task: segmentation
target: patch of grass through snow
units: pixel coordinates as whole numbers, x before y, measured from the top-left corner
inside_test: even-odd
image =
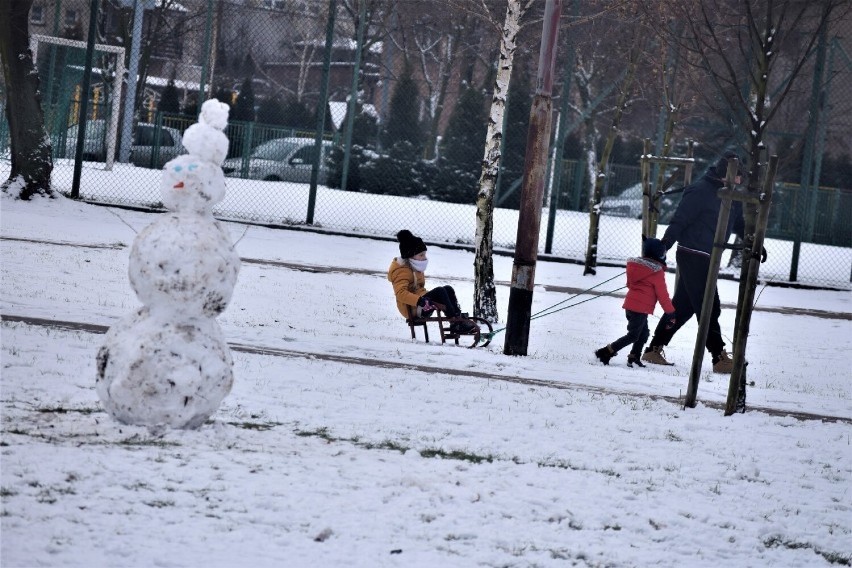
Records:
[[[812,549],[814,553],[821,556],[827,561],[832,564],[836,564],[844,566],[848,566],[852,565],[852,555],[836,552],[821,550],[810,543],[805,543],[789,540],[785,540],[781,537],[776,535],[764,540],[763,544],[768,548],[775,548],[782,547],[793,550],[800,549]]]

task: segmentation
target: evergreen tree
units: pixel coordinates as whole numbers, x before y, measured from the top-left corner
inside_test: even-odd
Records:
[[[502,154],[503,158],[500,176],[500,194],[499,199],[514,187],[513,194],[500,204],[501,207],[517,207],[520,202],[520,186],[516,183],[523,178],[527,139],[529,127],[529,116],[533,92],[528,69],[517,67],[510,82],[506,112],[507,112]]]
[[[383,132],[382,140],[389,153],[400,158],[412,160],[419,155],[422,148],[423,136],[420,122],[418,118],[419,112],[419,92],[412,76],[410,65],[407,62],[390,101],[390,107],[388,119]]]
[[[255,100],[251,78],[245,78],[242,84],[235,104],[231,114],[231,119],[235,121],[254,122],[255,118]]]
[[[334,132],[334,124],[329,105],[325,103],[325,109],[324,131],[327,132]],[[320,110],[318,106],[315,110],[314,114],[310,121],[309,129],[315,130],[318,122],[318,115]]]
[[[466,84],[463,88],[460,98],[451,115],[441,145],[442,149],[441,156],[444,161],[458,168],[478,174],[483,156],[483,146],[486,135],[487,125],[487,119],[484,93],[479,90]]]
[[[232,95],[233,94],[231,90],[221,85],[216,89],[216,90],[213,98],[230,106],[233,104]]]
[[[283,125],[290,126],[287,121],[284,111],[283,103],[280,97],[276,96],[263,100],[260,104],[257,113],[257,122],[264,124],[275,125]]]
[[[182,110],[182,114],[190,117],[197,118],[199,113],[199,109],[197,100],[197,96],[190,96]]]
[[[283,104],[282,112],[284,119],[284,124],[293,128],[311,130],[316,129],[316,118],[304,103],[291,96]]]
[[[432,179],[433,183],[429,192],[431,197],[438,200],[462,203],[473,203],[475,199],[483,155],[487,126],[487,116],[486,101],[483,91],[468,85],[464,85],[459,100],[450,117],[441,145],[440,157],[437,163],[438,170]]]
[[[175,83],[174,79],[170,79],[162,92],[158,106],[158,111],[165,113],[172,113],[176,114],[180,112],[180,108],[179,93]]]
[[[376,132],[377,126],[375,117],[363,112],[363,105],[358,103],[355,108],[356,113],[353,121],[352,144],[347,175],[347,190],[354,191],[361,189],[361,163],[369,160],[368,156],[372,153],[365,153],[365,149],[375,147]],[[342,178],[344,158],[344,149],[336,146],[331,155],[331,165],[327,184],[331,187],[340,187],[342,183]],[[344,125],[348,123],[348,114],[344,119]]]

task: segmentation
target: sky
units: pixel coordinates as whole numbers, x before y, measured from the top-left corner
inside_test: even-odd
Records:
[[[0,560],[3,567],[58,566],[364,566],[826,566],[852,563],[852,392],[849,356],[852,346],[852,293],[759,285],[748,345],[748,412],[723,417],[729,377],[714,374],[705,357],[696,408],[682,408],[697,325],[690,321],[666,348],[673,367],[627,368],[625,351],[603,367],[592,352],[625,333],[625,320],[618,291],[532,322],[527,357],[503,356],[503,332],[488,347],[472,349],[413,340],[397,311],[385,272],[398,250],[395,242],[224,223],[243,262],[231,303],[218,320],[234,355],[234,387],[210,420],[198,429],[157,432],[120,424],[104,411],[95,389],[95,355],[105,339],[101,332],[141,306],[128,281],[129,246],[157,214],[95,206],[62,198],[23,202],[0,197],[1,335]],[[596,276],[582,276],[582,266],[541,261],[537,264],[533,312],[566,300],[570,288],[612,290],[623,287],[621,268],[601,268]],[[430,246],[427,286],[452,285],[468,311],[473,297],[473,253]],[[499,314],[505,321],[512,258],[494,257]],[[737,283],[720,281],[722,304],[736,302]],[[734,310],[727,307],[720,320],[728,345],[733,334]]]

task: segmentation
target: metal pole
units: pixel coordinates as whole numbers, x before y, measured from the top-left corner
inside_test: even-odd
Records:
[[[651,150],[651,142],[649,138],[645,138],[643,144],[643,155],[640,160],[640,165],[642,189],[642,237],[656,238],[656,211],[651,208],[652,201],[650,193],[650,184],[651,166],[650,162]]]
[[[809,201],[808,214],[806,222],[805,235],[809,242],[813,242],[818,201],[817,197],[819,192],[822,162],[825,148],[825,143],[828,118],[828,102],[830,98],[830,87],[835,75],[833,71],[835,50],[833,46],[829,53],[827,66],[825,74],[826,79],[819,94],[819,105],[820,111],[816,121],[816,131],[814,151],[814,159],[811,174],[812,195]]]
[[[562,5],[562,0],[546,0],[535,96],[531,108],[516,244],[510,292],[504,355],[526,355],[528,343],[535,270],[538,248],[546,165],[548,155],[552,117],[552,90],[556,51],[556,42]]]
[[[699,330],[697,335],[685,402],[686,407],[695,407],[697,392],[704,352],[710,325],[712,307],[714,300],[722,251],[726,239],[731,207],[731,196],[723,193],[732,190],[734,177],[736,176],[738,159],[728,159],[728,168],[725,188],[720,191],[721,205],[715,233],[701,310],[701,315],[698,322]]]
[[[205,26],[204,45],[203,60],[198,94],[197,107],[199,111],[204,100],[205,102],[208,79],[208,73],[210,65],[211,38],[212,34],[213,4],[213,0],[207,0],[207,10]]]
[[[789,281],[798,281],[798,269],[801,245],[805,236],[806,226],[812,204],[815,204],[815,200],[817,188],[813,186],[812,177],[815,148],[821,104],[820,92],[822,88],[823,67],[825,63],[826,47],[826,27],[824,23],[821,28],[817,46],[810,102],[809,117],[802,163],[800,183],[800,193],[806,204],[806,209],[798,215],[798,226],[794,240]]]
[[[81,97],[78,118],[78,133],[70,198],[79,198],[79,190],[83,155],[85,139],[86,121],[88,110],[89,91],[91,86],[91,80],[97,24],[98,0],[90,0],[90,15],[84,71],[82,80]]]
[[[322,156],[322,145],[326,113],[328,105],[328,95],[331,55],[333,45],[334,29],[336,13],[336,0],[329,0],[329,13],[327,25],[324,57],[321,84],[317,107],[317,126],[315,138],[315,145],[316,153],[311,172],[306,223],[312,226],[314,219],[319,169],[319,161]]]
[[[120,145],[119,161],[123,163],[129,162],[132,143],[132,135],[133,123],[136,107],[136,88],[138,77],[139,56],[144,13],[143,0],[134,0],[134,11],[128,74],[126,81],[127,85],[125,103],[122,122],[122,131]]]
[[[745,293],[737,309],[739,313],[736,319],[739,324],[735,332],[733,346],[733,369],[730,379],[725,412],[725,416],[733,415],[739,408],[744,412],[745,398],[746,364],[745,358],[747,342],[760,262],[760,255],[763,248],[771,203],[772,194],[779,156],[774,155],[769,158],[769,165],[764,184],[763,190],[759,198],[758,212],[753,242],[750,247],[743,249],[743,260],[748,263],[745,287]]]
[[[48,106],[53,109],[55,95],[53,91],[53,85],[55,72],[57,47],[54,43],[50,45],[50,53],[47,84],[46,90]],[[56,0],[54,12],[53,33],[54,38],[59,36],[59,26],[62,0]],[[34,53],[33,58],[35,63],[36,58]]]
[[[565,143],[567,137],[568,117],[570,102],[570,88],[572,80],[575,61],[575,52],[573,42],[570,42],[568,56],[564,70],[561,94],[562,98],[557,129],[557,135],[555,145],[555,157],[552,175],[552,185],[545,246],[545,253],[550,254],[552,250],[559,193],[562,185],[563,163],[563,158]],[[579,11],[579,0],[574,0],[572,15],[576,17]]]
[[[341,182],[341,190],[347,190],[349,164],[354,124],[354,116],[356,109],[359,76],[365,24],[366,22],[366,0],[361,0],[357,33],[355,59],[353,69],[353,76],[349,102],[348,106],[344,150],[343,166]]]

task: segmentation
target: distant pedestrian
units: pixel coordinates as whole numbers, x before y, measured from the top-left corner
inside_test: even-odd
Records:
[[[450,324],[450,331],[459,334],[468,334],[477,332],[480,328],[472,321],[467,319],[467,315],[461,312],[454,289],[450,286],[441,286],[428,291],[425,287],[425,272],[428,265],[427,249],[421,238],[417,237],[407,230],[401,230],[396,235],[399,242],[400,256],[393,259],[388,271],[387,278],[392,283],[398,309],[404,318],[415,317],[428,317],[437,309],[441,309],[449,318],[462,318]]]
[[[663,365],[672,365],[665,357],[663,349],[669,343],[676,332],[695,314],[699,321],[710,267],[710,260],[721,203],[718,192],[724,185],[729,160],[738,157],[733,152],[727,153],[699,179],[685,188],[682,198],[672,219],[661,240],[668,250],[677,241],[676,262],[679,273],[673,298],[676,323],[668,327],[662,320],[657,326],[652,339],[642,358],[646,362]],[[718,289],[714,289],[706,347],[711,354],[714,372],[730,374],[733,369],[733,361],[726,351],[719,322],[721,311]],[[741,202],[734,200],[731,205],[731,211],[725,239],[726,243],[732,232],[742,233],[743,216]],[[734,184],[742,184],[742,171],[738,170]]]
[[[634,363],[640,367],[646,366],[641,362],[642,350],[649,337],[648,316],[653,313],[658,302],[666,313],[660,323],[672,328],[675,323],[674,313],[675,309],[670,299],[665,280],[666,247],[659,239],[650,238],[643,241],[641,258],[631,258],[627,260],[626,270],[628,291],[623,305],[627,322],[627,333],[615,341],[595,351],[597,357],[605,366],[623,347],[632,346],[627,358],[627,365],[632,368]]]

